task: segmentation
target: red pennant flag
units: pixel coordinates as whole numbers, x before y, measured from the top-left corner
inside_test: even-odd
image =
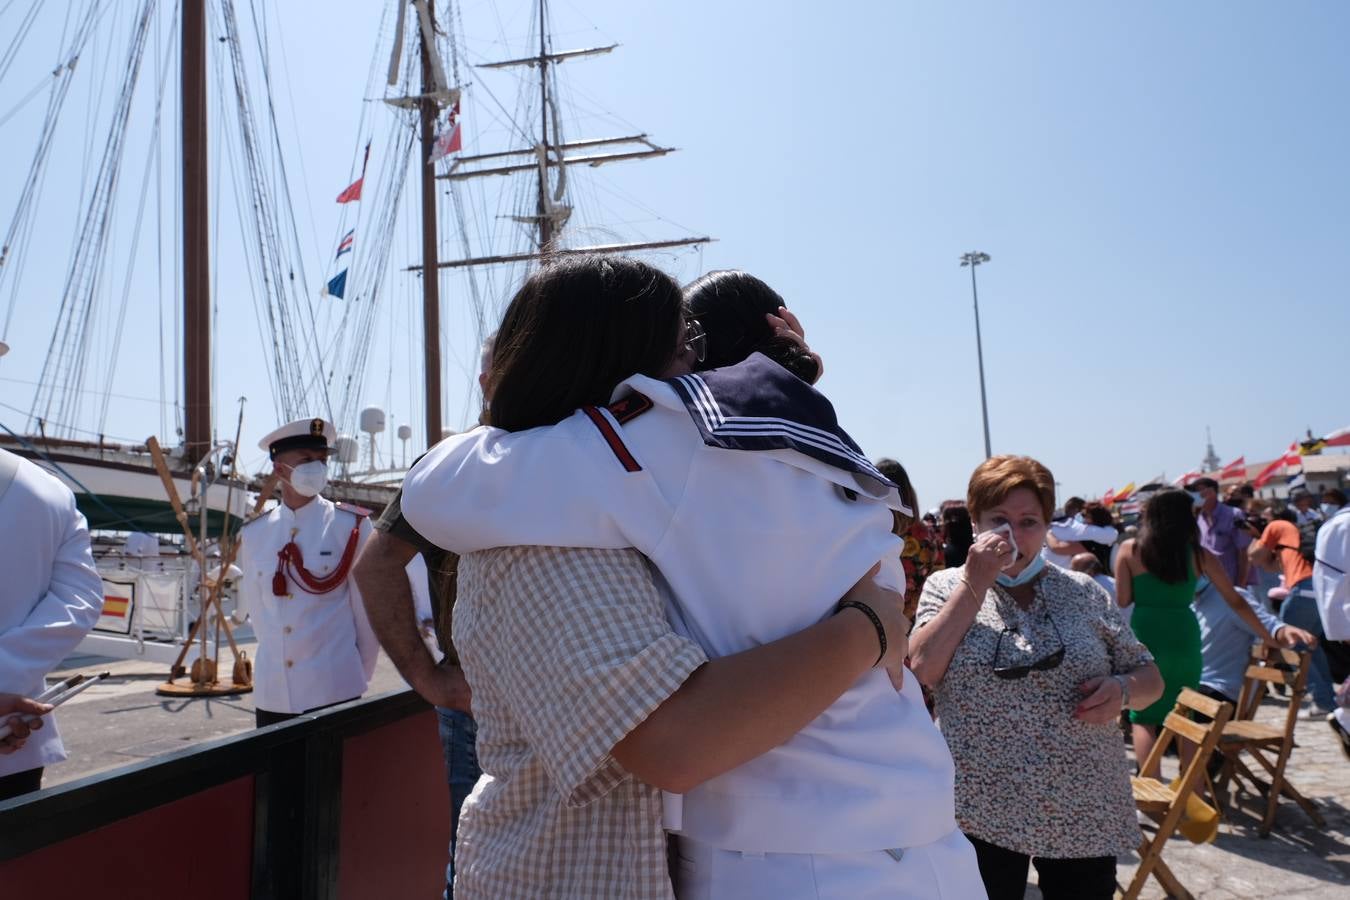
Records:
[[[1227,480],[1231,479],[1246,480],[1247,470],[1244,455],[1229,463],[1223,467],[1219,475],[1219,480]]]
[[[1114,489],[1108,489],[1102,499],[1103,506],[1110,508],[1114,504],[1115,498]]]
[[[361,177],[359,178],[340,193],[337,197],[336,202],[340,204],[361,200],[363,184],[370,151],[370,143],[368,142],[366,146],[363,161]]]
[[[1300,465],[1299,443],[1295,440],[1290,446],[1284,455],[1268,464],[1252,481],[1253,487],[1260,488],[1270,481],[1276,472],[1288,465]]]
[[[460,104],[456,102],[450,111],[445,130],[436,136],[428,164],[433,164],[451,153],[461,152],[462,146],[462,134],[460,122]]]

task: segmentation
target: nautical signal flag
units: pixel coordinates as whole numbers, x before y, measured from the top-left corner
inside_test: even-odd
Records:
[[[436,136],[428,164],[433,164],[451,153],[461,152],[462,146],[462,136],[460,118],[460,105],[457,101],[450,110],[445,129]]]
[[[1223,467],[1219,474],[1219,480],[1227,480],[1232,479],[1245,480],[1247,475],[1245,455],[1237,458]]]
[[[345,253],[351,252],[353,248],[354,234],[354,228],[345,234],[339,244],[335,259],[339,258]]]
[[[338,195],[336,202],[342,204],[360,200],[370,152],[370,141],[365,148],[362,167],[361,176]]]
[[[343,299],[345,295],[345,289],[347,280],[348,270],[344,269],[339,273],[327,282],[326,293],[339,299]]]
[[[1183,474],[1170,483],[1174,486],[1183,486],[1192,480],[1199,477],[1203,473],[1193,470]]]

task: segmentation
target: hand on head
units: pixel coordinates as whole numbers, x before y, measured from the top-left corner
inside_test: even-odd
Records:
[[[813,383],[818,382],[824,373],[823,358],[818,354],[811,350],[805,339],[804,329],[799,320],[792,312],[785,307],[779,307],[777,314],[765,313],[765,320],[773,330],[775,336],[789,340],[808,353],[817,364],[817,374]]]

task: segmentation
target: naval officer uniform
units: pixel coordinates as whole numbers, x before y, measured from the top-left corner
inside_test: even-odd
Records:
[[[103,604],[103,583],[92,558],[90,538],[84,516],[78,511],[72,490],[40,467],[0,448],[0,522],[4,536],[0,548],[0,692],[36,697],[44,690],[45,675],[70,654],[98,620]],[[18,751],[0,757],[0,800],[39,789],[44,767],[68,758],[52,714]]]
[[[261,442],[302,503],[294,508],[286,501],[241,529],[239,612],[250,616],[258,641],[254,675],[255,708],[259,727],[361,696],[367,688],[378,657],[379,647],[350,572],[354,559],[372,530],[367,511],[344,504],[337,504],[318,494],[326,482],[325,463],[319,458],[291,467],[288,451],[307,449],[328,452],[336,435],[332,425],[318,418],[293,421],[263,438]],[[303,494],[314,493],[306,502]]]
[[[899,538],[891,533],[892,509],[906,511],[896,490],[838,425],[828,400],[766,357],[756,353],[741,364],[663,382],[638,375],[621,384],[609,409],[586,408],[556,425],[514,433],[483,427],[439,442],[410,473],[404,483],[403,514],[420,535],[458,554],[494,547],[532,545],[639,549],[655,565],[673,629],[697,642],[712,657],[732,654],[793,634],[831,615],[837,602],[875,563],[882,562],[881,584],[903,593]],[[802,731],[777,748],[666,803],[666,825],[677,837],[676,888],[680,896],[984,898],[974,851],[955,825],[953,761],[910,672],[898,694],[884,671],[872,670]]]

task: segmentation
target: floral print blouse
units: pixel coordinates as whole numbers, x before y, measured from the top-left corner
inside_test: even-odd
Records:
[[[913,620],[925,580],[930,573],[941,566],[941,556],[940,545],[930,527],[924,521],[915,521],[905,534],[901,560],[906,580],[906,586],[904,610],[906,616]]]
[[[992,588],[934,692],[938,721],[956,763],[956,813],[963,832],[1018,853],[1051,858],[1080,858],[1121,854],[1136,848],[1140,838],[1130,786],[1131,769],[1117,723],[1088,724],[1073,718],[1081,683],[1098,676],[1128,672],[1152,658],[1123,621],[1104,589],[1088,576],[1048,564],[1035,583],[1034,601],[1023,611],[1002,588]],[[959,583],[965,567],[933,572],[926,581],[916,618],[916,630],[930,622]],[[1027,665],[1054,654],[1062,645],[1066,652],[1060,666],[1010,681],[995,676],[993,668]]]

